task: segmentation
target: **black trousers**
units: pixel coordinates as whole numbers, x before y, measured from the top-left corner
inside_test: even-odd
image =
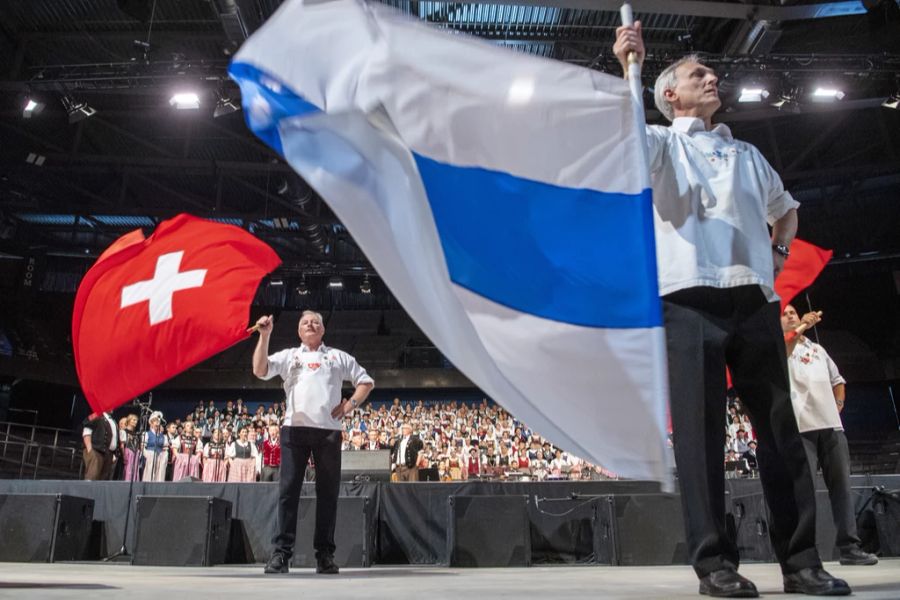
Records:
[[[850,461],[848,443],[843,430],[824,429],[806,432],[801,434],[811,469],[814,474],[820,466],[828,491],[836,532],[835,545],[842,549],[860,545],[857,529],[855,508],[850,485]]]
[[[300,495],[308,461],[311,454],[316,465],[317,477],[315,482],[316,500],[316,518],[314,534],[314,546],[317,558],[324,556],[333,556],[335,549],[334,537],[338,499],[340,487],[341,459],[341,431],[307,427],[295,427],[283,426],[281,430],[282,458],[279,486],[279,498],[277,514],[277,532],[273,539],[274,552],[281,553],[288,559],[292,556],[295,542]]]
[[[775,552],[784,573],[822,565],[815,547],[815,500],[813,480],[790,401],[785,347],[779,317],[779,303],[768,303],[761,289],[756,285],[722,289],[696,286],[663,297],[664,320],[666,328],[674,450],[685,519],[687,541],[693,567],[700,578],[717,569],[738,567],[739,557],[735,542],[726,534],[724,492],[724,448],[726,401],[726,365],[730,368],[733,384],[748,412],[758,438],[757,457],[764,494],[773,516],[770,531]]]

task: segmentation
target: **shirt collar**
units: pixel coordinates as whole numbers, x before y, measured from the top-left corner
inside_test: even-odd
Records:
[[[327,353],[330,349],[322,342],[315,352]],[[301,352],[314,352],[305,344],[301,344],[300,349]]]
[[[672,123],[671,128],[682,133],[693,135],[694,133],[706,131],[704,123],[701,119],[694,117],[676,117]],[[733,140],[733,136],[729,127],[723,123],[719,123],[714,125],[710,132],[718,135],[729,141]]]

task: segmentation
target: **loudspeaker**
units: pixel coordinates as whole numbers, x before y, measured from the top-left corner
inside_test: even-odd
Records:
[[[900,491],[887,491],[877,488],[873,492],[872,501],[881,553],[881,557],[893,557],[900,556]]]
[[[597,502],[597,515],[594,520],[595,532],[595,555],[599,564],[626,565],[626,566],[688,564],[689,559],[684,528],[680,496],[663,494],[608,495],[605,503]]]
[[[0,562],[52,562],[66,560],[88,560],[92,528],[94,500],[60,494],[0,495]]]
[[[341,481],[381,481],[386,482],[390,481],[390,450],[375,450],[373,451],[344,451],[341,455]]]
[[[527,506],[529,496],[513,495],[498,496],[450,496],[448,500],[449,508],[449,522],[447,544],[449,567],[496,567],[531,566],[531,537]]]
[[[136,499],[135,513],[136,517],[136,533],[133,564],[165,566],[208,566],[224,563],[227,554],[231,525],[231,503],[214,497],[168,496],[149,496],[139,495]]]
[[[376,529],[375,525],[374,502],[368,497],[339,497],[337,511],[335,533],[335,562],[340,567],[370,567],[375,555]],[[295,549],[290,565],[299,568],[316,566],[315,550],[313,546],[314,537],[316,502],[316,497],[301,497],[298,514]]]
[[[769,515],[764,496],[761,492],[752,494],[731,497],[729,517],[733,524],[734,536],[741,562],[775,562],[776,558],[770,537],[769,528]],[[831,516],[829,507],[827,515]]]

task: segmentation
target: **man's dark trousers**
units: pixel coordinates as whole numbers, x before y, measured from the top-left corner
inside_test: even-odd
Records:
[[[341,458],[341,431],[317,428],[284,426],[281,430],[282,460],[279,484],[279,497],[277,515],[277,532],[273,540],[274,552],[283,554],[286,562],[292,557],[295,540],[300,497],[306,469],[311,454],[316,466],[316,515],[314,543],[317,558],[334,555],[335,547],[334,537],[338,499],[340,488]]]
[[[769,303],[758,285],[731,288],[693,287],[663,297],[669,369],[670,397],[675,455],[684,513],[688,546],[693,567],[700,578],[721,568],[738,568],[739,560],[737,546],[726,534],[724,492],[724,450],[727,364],[736,390],[751,419],[758,441],[757,455],[762,485],[772,516],[770,531],[775,552],[785,574],[822,565],[815,547],[815,504],[814,485],[790,400],[786,357],[778,302]]]

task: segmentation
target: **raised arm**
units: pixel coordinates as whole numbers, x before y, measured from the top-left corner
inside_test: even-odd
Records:
[[[252,362],[254,375],[260,378],[266,377],[268,373],[268,350],[270,337],[273,329],[273,319],[272,315],[260,317],[257,322],[259,337],[253,355]]]

